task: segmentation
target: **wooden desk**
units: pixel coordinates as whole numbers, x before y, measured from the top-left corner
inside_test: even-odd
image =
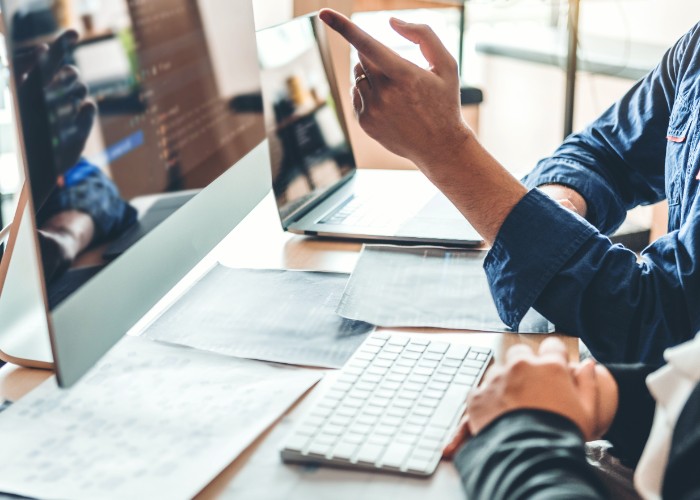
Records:
[[[318,240],[284,233],[280,226],[273,197],[269,195],[206,259],[216,259],[230,267],[261,268],[278,268],[351,272],[357,260],[362,245],[356,243]],[[515,343],[526,343],[535,347],[546,336],[540,335],[524,335],[419,329],[396,330],[405,334],[438,336],[446,340],[457,341],[467,339],[470,343],[493,348],[496,360],[501,359],[506,349]],[[241,497],[230,490],[230,484],[245,473],[256,453],[262,449],[265,443],[269,449],[271,443],[270,436],[276,429],[272,429],[263,435],[201,492],[198,498]],[[51,372],[6,365],[0,371],[0,397],[15,401],[49,377]],[[421,489],[432,486],[431,481],[441,481],[449,486],[458,480],[449,465],[443,464],[439,469],[445,469],[432,480],[406,479],[404,483],[421,485]],[[578,358],[578,343],[575,338],[562,337],[573,360]],[[332,471],[333,475],[346,481],[361,477],[354,471]],[[279,462],[278,466],[282,472],[295,477],[300,474],[289,473],[299,469],[291,469]],[[307,398],[288,413],[294,414],[312,398]],[[379,476],[377,481],[386,480],[390,489],[395,479],[390,476],[383,479]],[[454,492],[454,498],[461,498],[462,492],[459,486]],[[280,439],[280,429],[271,439]],[[299,491],[300,498],[304,498],[304,493]],[[315,498],[326,498],[322,495]],[[271,488],[277,487],[270,483]]]

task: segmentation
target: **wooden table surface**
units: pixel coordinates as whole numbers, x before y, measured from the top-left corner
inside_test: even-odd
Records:
[[[264,268],[351,272],[358,258],[362,244],[342,241],[321,240],[285,233],[280,226],[273,197],[269,195],[217,248],[209,258],[215,258],[224,265],[243,268]],[[381,329],[385,331],[398,331],[413,335],[427,334],[449,341],[464,341],[493,349],[495,361],[499,361],[508,347],[517,343],[524,343],[535,347],[547,336],[543,335],[531,335],[421,329]],[[6,364],[0,371],[0,397],[14,402],[53,374],[49,371],[23,368]],[[251,455],[270,432],[270,430],[257,439],[253,445],[240,456],[200,493],[200,498],[216,498],[246,464]],[[578,358],[578,340],[570,337],[560,336],[567,346],[572,360]]]

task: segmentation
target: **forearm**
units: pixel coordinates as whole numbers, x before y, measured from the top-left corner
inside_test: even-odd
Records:
[[[554,499],[558,498],[597,499],[606,497],[606,492],[595,473],[586,462],[583,439],[577,427],[570,420],[555,414],[532,410],[521,410],[503,415],[464,445],[455,458],[455,464],[459,470],[468,499]]]
[[[527,189],[500,164],[478,141],[471,131],[465,129],[463,141],[456,145],[448,154],[437,156],[431,155],[429,160],[417,161],[418,165],[426,175],[453,203],[456,207],[489,244],[493,243],[503,222],[513,208],[527,194]]]

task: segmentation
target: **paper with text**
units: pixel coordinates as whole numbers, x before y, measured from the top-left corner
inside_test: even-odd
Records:
[[[432,247],[401,247],[385,245],[366,245],[349,281],[337,312],[345,318],[366,321],[382,327],[427,327],[502,332],[511,331],[500,319],[491,295],[483,265],[486,252]],[[548,333],[554,331],[553,325],[535,311],[531,309],[523,318],[519,329],[519,333]]]
[[[340,317],[335,313],[349,275],[340,273],[246,269],[234,269],[218,265],[214,267],[144,331],[145,337],[233,356],[309,366],[340,368],[375,327],[369,324]]]
[[[126,337],[72,389],[62,391],[51,378],[0,415],[0,491],[48,499],[183,499],[192,497],[205,486],[319,379],[323,372],[274,366],[259,362],[236,359],[174,346],[168,346],[140,338]]]

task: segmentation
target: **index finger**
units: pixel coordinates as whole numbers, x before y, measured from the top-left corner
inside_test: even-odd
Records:
[[[407,61],[368,34],[345,16],[331,9],[324,8],[320,11],[319,18],[331,28],[338,33],[357,49],[357,51],[381,69],[386,76],[390,76],[392,73],[401,71],[406,68]]]

